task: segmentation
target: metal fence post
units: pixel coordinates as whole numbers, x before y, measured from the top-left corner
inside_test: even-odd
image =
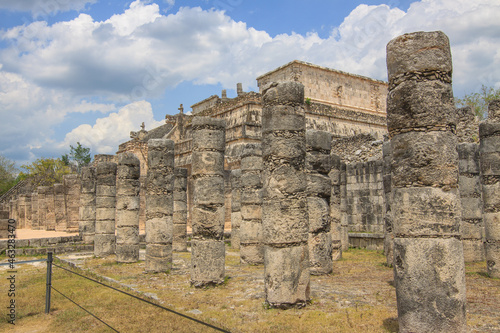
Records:
[[[48,252],[47,255],[47,267],[46,288],[46,292],[45,313],[49,314],[50,310],[51,294],[51,285],[52,265],[52,260],[53,262],[52,256],[52,252]]]

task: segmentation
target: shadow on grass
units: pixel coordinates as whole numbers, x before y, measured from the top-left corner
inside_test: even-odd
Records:
[[[397,332],[399,331],[399,327],[398,320],[397,318],[388,318],[383,321],[383,327],[389,332]]]

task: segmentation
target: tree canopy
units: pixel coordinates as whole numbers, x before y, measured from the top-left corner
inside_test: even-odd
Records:
[[[22,170],[20,174],[20,179],[30,179],[34,187],[43,186],[50,186],[56,183],[62,182],[62,178],[64,174],[69,174],[71,171],[70,167],[64,164],[62,160],[58,158],[57,159],[51,158],[40,158],[30,164],[20,166]]]
[[[13,186],[17,183],[17,175],[18,171],[15,166],[15,163],[5,157],[0,155],[0,195],[2,195],[6,192]]]
[[[70,151],[69,155],[67,154],[62,155],[61,160],[66,166],[74,166],[79,174],[82,168],[90,164],[91,160],[90,148],[84,147],[78,141],[76,147],[70,145]]]
[[[487,119],[487,111],[489,102],[495,99],[500,99],[500,88],[496,89],[482,85],[480,92],[471,93],[466,95],[461,99],[456,99],[456,104],[461,107],[471,106],[474,111],[475,115],[481,120]]]

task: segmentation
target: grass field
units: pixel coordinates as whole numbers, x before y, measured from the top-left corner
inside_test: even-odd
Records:
[[[343,254],[343,259],[334,263],[334,272],[328,276],[311,276],[311,304],[301,309],[278,310],[266,308],[264,300],[263,266],[249,266],[240,264],[237,252],[229,248],[226,257],[226,282],[221,286],[202,289],[193,288],[189,284],[189,271],[190,253],[174,253],[174,267],[170,273],[144,274],[144,262],[129,264],[116,264],[114,256],[104,259],[90,257],[80,264],[81,269],[71,269],[95,279],[99,276],[105,276],[120,282],[121,286],[112,282],[103,282],[142,297],[154,296],[153,302],[221,328],[235,332],[398,332],[395,292],[392,279],[392,269],[384,265],[385,258],[381,253],[374,251],[351,249]],[[53,287],[104,321],[119,332],[215,332],[215,330],[117,292],[58,268],[53,267]],[[16,325],[7,324],[5,319],[0,323],[0,332],[113,332],[108,327],[53,290],[51,311],[49,315],[45,314],[46,263],[19,266],[16,275]],[[471,332],[500,332],[500,279],[489,279],[485,274],[485,263],[466,264],[468,311],[468,324]],[[6,269],[0,269],[0,288],[4,289],[0,294],[0,308],[4,309],[3,319],[7,318],[8,294],[8,274]],[[30,259],[33,257],[17,257],[17,261]],[[57,261],[58,265],[69,267]]]

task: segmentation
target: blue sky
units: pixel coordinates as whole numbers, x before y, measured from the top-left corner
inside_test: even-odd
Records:
[[[307,1],[217,0],[100,1],[96,0],[28,0],[22,1],[0,0],[0,154],[21,165],[40,157],[59,157],[78,141],[92,149],[92,153],[115,153],[119,143],[128,140],[130,131],[136,131],[143,121],[148,129],[161,125],[166,114],[175,114],[181,102],[188,112],[189,106],[226,88],[230,97],[234,97],[236,83],[242,82],[245,90],[257,90],[255,77],[295,59],[379,79],[386,80],[385,45],[393,38],[406,32],[442,30],[450,37],[454,67],[454,93],[456,97],[479,90],[482,84],[500,88],[500,4],[499,0],[341,1],[311,0]]]

